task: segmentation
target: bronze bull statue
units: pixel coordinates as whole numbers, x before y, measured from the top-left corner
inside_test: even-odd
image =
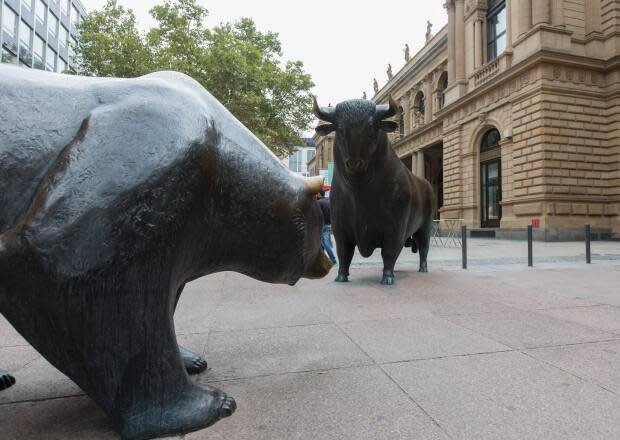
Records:
[[[332,228],[336,243],[339,262],[337,282],[348,282],[349,270],[356,246],[363,257],[370,257],[376,248],[380,248],[384,266],[381,284],[390,285],[394,283],[394,265],[407,240],[413,239],[412,250],[419,249],[420,263],[419,272],[427,272],[427,261],[432,223],[436,207],[432,187],[425,179],[414,176],[396,155],[389,143],[386,133],[396,131],[398,123],[387,119],[397,114],[398,106],[390,96],[389,104],[377,105],[373,101],[358,99],[345,101],[334,107],[319,107],[315,98],[313,111],[319,119],[329,123],[320,125],[316,129],[317,133],[323,136],[335,131],[334,157],[335,169],[330,196],[332,215]]]
[[[178,347],[172,316],[185,283],[216,271],[236,271],[266,282],[294,284],[300,277],[323,278],[332,266],[319,245],[323,218],[314,196],[322,188],[322,178],[304,180],[290,173],[276,157],[197,82],[179,73],[161,72],[134,79],[112,79],[73,77],[2,65],[0,76],[0,312],[47,360],[79,385],[111,417],[123,439],[141,439],[202,429],[233,413],[236,402],[217,388],[201,388],[189,382],[187,372],[206,368],[206,361]],[[264,198],[266,188],[278,188],[276,196]]]

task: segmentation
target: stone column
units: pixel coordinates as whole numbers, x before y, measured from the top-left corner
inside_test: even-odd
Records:
[[[531,28],[531,0],[519,0],[515,3],[518,5],[518,35],[520,36],[528,32]]]
[[[474,52],[474,65],[475,69],[479,69],[483,64],[483,54],[482,31],[483,21],[477,18],[474,23],[474,45],[475,43]]]
[[[601,15],[600,0],[587,0],[585,7],[585,35],[588,35],[593,32],[601,32]]]
[[[564,0],[551,0],[551,15],[552,25],[558,27],[565,27],[564,14]]]
[[[464,19],[464,0],[455,0],[455,48],[456,52],[455,56],[456,66],[455,65],[456,71],[455,76],[457,80],[465,80],[465,42]]]
[[[511,52],[512,48],[512,33],[513,29],[512,18],[512,0],[506,0],[506,27],[507,25],[506,34],[506,50]]]
[[[532,0],[532,25],[545,24],[551,24],[550,9],[550,0]]]
[[[429,124],[432,120],[433,112],[433,104],[432,106],[433,100],[433,74],[431,73],[426,77],[425,82],[424,88],[425,102],[425,124]]]
[[[424,168],[424,152],[420,149],[417,153],[417,160],[416,158],[417,166],[417,170],[416,175],[419,177],[423,178],[425,177]]]
[[[455,18],[455,6],[453,1],[448,0],[447,4],[448,14],[448,82],[453,83],[456,78],[456,40],[455,25],[456,27]]]
[[[412,167],[411,172],[415,175],[417,175],[418,171],[417,166],[417,154],[418,153],[414,152],[412,154]]]

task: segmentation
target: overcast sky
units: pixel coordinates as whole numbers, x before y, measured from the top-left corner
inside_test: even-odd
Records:
[[[322,105],[333,104],[346,99],[361,97],[365,90],[370,98],[373,94],[372,81],[375,76],[381,88],[387,81],[386,69],[391,62],[394,75],[404,64],[404,46],[408,42],[412,57],[424,44],[427,19],[433,24],[433,35],[447,23],[447,13],[443,8],[444,0],[391,0],[387,1],[323,0],[304,1],[286,0],[199,0],[209,11],[208,27],[224,22],[234,21],[241,17],[251,17],[261,31],[277,32],[283,47],[284,59],[301,60],[316,85],[313,91]],[[164,0],[118,0],[121,4],[134,10],[142,29],[147,30],[152,23],[148,10]],[[88,11],[101,8],[106,0],[81,0]]]

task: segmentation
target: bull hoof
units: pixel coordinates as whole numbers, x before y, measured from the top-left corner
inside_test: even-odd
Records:
[[[193,375],[201,373],[206,370],[208,365],[206,360],[197,354],[190,351],[182,347],[179,347],[181,356],[186,370],[189,375]]]
[[[426,273],[428,272],[427,263],[425,262],[421,263],[420,264],[419,272]]]
[[[393,271],[389,270],[388,271],[384,271],[383,276],[381,282],[382,285],[393,285],[395,280],[394,274]]]
[[[8,388],[15,384],[16,382],[15,378],[7,372],[3,370],[0,370],[0,391]]]
[[[339,273],[335,280],[335,282],[348,282],[348,275],[340,274]]]
[[[381,284],[384,285],[393,285],[394,283],[394,276],[388,276],[384,275],[381,281]]]
[[[203,389],[196,387],[192,387],[177,397],[171,398],[168,404],[145,409],[143,404],[135,413],[131,411],[122,415],[119,425],[121,438],[129,440],[138,440],[190,432],[209,427],[221,419],[231,416],[235,411],[237,407],[235,400],[220,390],[210,387]]]

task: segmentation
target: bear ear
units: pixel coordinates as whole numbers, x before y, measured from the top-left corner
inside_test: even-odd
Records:
[[[322,124],[317,126],[315,130],[319,135],[324,136],[325,136],[332,132],[336,129],[336,127],[333,123],[329,123],[327,124]]]
[[[398,123],[394,121],[388,121],[380,121],[379,126],[380,124],[380,129],[386,132],[390,133],[396,131],[398,128]]]

